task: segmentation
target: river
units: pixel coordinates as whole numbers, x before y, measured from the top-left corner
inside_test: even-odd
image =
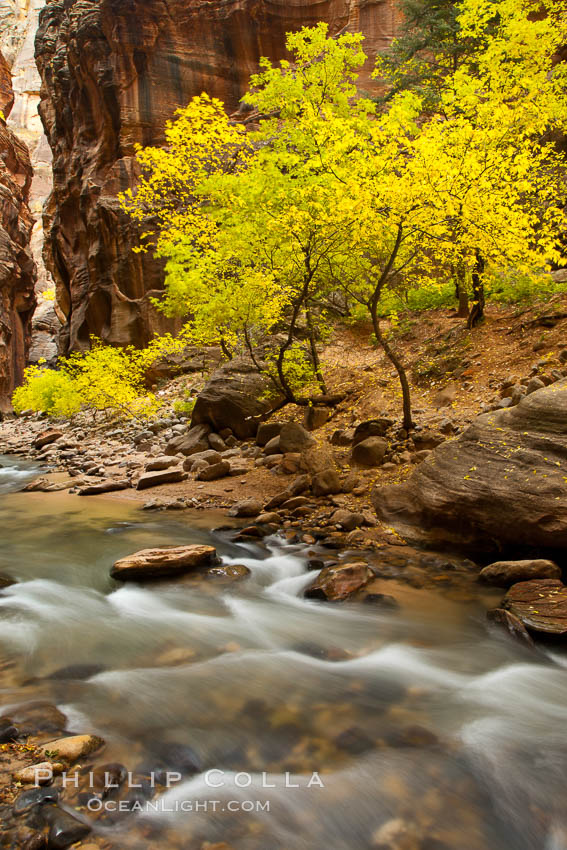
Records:
[[[396,586],[399,610],[303,600],[302,591],[317,573],[308,571],[306,552],[274,538],[261,545],[234,545],[229,529],[212,531],[227,518],[203,512],[148,514],[126,500],[17,492],[38,472],[28,463],[0,456],[0,571],[18,580],[0,593],[0,713],[36,699],[53,703],[68,717],[68,732],[100,734],[107,744],[86,766],[120,763],[132,775],[100,811],[70,787],[63,799],[94,827],[89,841],[104,847],[266,850],[562,850],[567,847],[567,736],[567,668],[559,648],[532,651],[489,627],[484,616],[492,591],[459,593]],[[147,585],[120,585],[109,578],[109,569],[115,559],[147,546],[211,542],[224,559],[249,566],[252,577],[236,584],[182,581]],[[153,771],[171,773],[169,789],[125,788]],[[152,804],[119,812],[118,799]]]

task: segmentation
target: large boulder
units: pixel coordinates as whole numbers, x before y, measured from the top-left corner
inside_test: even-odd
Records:
[[[193,411],[191,425],[208,425],[218,432],[229,427],[238,438],[245,439],[256,435],[261,418],[275,408],[283,399],[275,394],[273,385],[265,375],[260,374],[252,362],[244,358],[239,358],[226,363],[215,372],[198,396]]]
[[[431,545],[467,547],[469,551],[484,552],[502,550],[531,553],[535,548],[545,551],[562,550],[567,545],[567,381],[563,380],[525,396],[516,407],[480,415],[458,439],[447,441],[433,451],[405,483],[377,488],[372,495],[378,516],[393,526],[407,538]]]
[[[123,581],[134,580],[134,581],[159,579],[191,572],[196,569],[217,564],[216,551],[213,547],[205,545],[189,545],[160,549],[146,549],[125,557],[115,562],[111,570],[111,577]]]

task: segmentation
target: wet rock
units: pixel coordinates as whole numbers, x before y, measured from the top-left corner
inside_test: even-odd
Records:
[[[527,581],[534,579],[561,579],[561,568],[552,561],[544,559],[534,559],[532,560],[506,561],[497,561],[483,568],[479,574],[479,581],[492,585],[502,587],[508,587],[518,582]]]
[[[158,548],[142,550],[115,562],[111,571],[111,577],[123,581],[140,581],[184,574],[200,568],[216,565],[216,551],[213,547],[204,545],[190,545],[163,549]]]
[[[196,476],[196,480],[203,481],[213,481],[230,475],[231,469],[231,464],[227,461],[223,461],[209,465],[205,468],[200,470]]]
[[[62,431],[54,429],[51,429],[43,432],[34,439],[32,444],[34,448],[38,450],[59,440],[63,435]]]
[[[513,638],[531,647],[535,646],[534,641],[521,621],[515,614],[502,608],[498,608],[487,611],[487,618],[491,623],[504,629]]]
[[[53,777],[63,771],[63,765],[59,762],[44,761],[21,769],[17,771],[13,774],[14,781],[24,784],[31,784],[40,786],[50,784]]]
[[[91,828],[88,824],[80,820],[69,813],[55,806],[49,806],[42,810],[43,819],[49,825],[48,846],[54,850],[62,850],[80,841],[90,834]]]
[[[363,514],[343,509],[338,509],[332,516],[332,521],[334,525],[339,526],[346,531],[351,531],[362,526],[365,522],[365,518]]]
[[[279,446],[280,450],[283,454],[301,452],[307,448],[316,445],[316,441],[309,433],[309,432],[298,423],[293,422],[289,422],[284,424],[280,432],[279,439]]]
[[[193,426],[189,431],[174,438],[168,443],[164,452],[168,456],[179,454],[187,456],[206,451],[210,448],[208,440],[208,436],[211,432],[211,427],[207,424],[201,424]]]
[[[282,518],[275,512],[271,511],[262,513],[257,516],[257,524],[280,524]]]
[[[69,665],[58,669],[44,678],[54,680],[85,680],[106,670],[105,665],[93,663],[91,664],[83,664]]]
[[[235,436],[242,440],[256,435],[261,418],[280,404],[281,398],[273,394],[273,385],[265,375],[260,373],[255,365],[246,358],[235,358],[221,366],[212,376],[198,396],[192,415],[192,426],[205,423],[217,432],[227,427],[231,428]],[[261,369],[266,364],[260,364]]]
[[[125,766],[119,763],[109,763],[98,766],[92,770],[92,789],[104,797],[112,793],[123,784],[127,777],[127,770]]]
[[[17,580],[9,576],[0,573],[0,590],[7,587],[12,586],[17,583]]]
[[[48,804],[52,804],[57,802],[59,794],[58,790],[54,788],[37,787],[23,792],[19,795],[14,803],[12,811],[17,817],[27,813],[36,807]]]
[[[20,733],[10,717],[0,717],[0,744],[16,741]]]
[[[202,768],[200,759],[196,752],[189,746],[181,744],[166,742],[159,742],[154,745],[153,750],[156,757],[159,761],[167,770],[180,772],[184,776],[189,776],[200,772]]]
[[[259,499],[250,498],[237,503],[233,506],[229,512],[229,516],[240,517],[255,517],[262,512],[262,503]]]
[[[543,579],[520,582],[512,586],[508,591],[502,602],[502,607],[514,614],[528,630],[540,633],[560,635],[567,634],[567,587],[559,581],[551,579]]]
[[[131,485],[127,479],[116,480],[112,479],[107,479],[95,484],[91,484],[81,487],[77,491],[77,495],[82,496],[92,496],[129,489]]]
[[[38,832],[34,832],[26,836],[21,846],[21,850],[44,850],[47,846],[47,835]]]
[[[245,566],[240,564],[222,564],[208,569],[206,575],[212,578],[223,578],[233,581],[248,578],[251,574],[251,570]]]
[[[331,601],[340,601],[350,598],[364,587],[375,575],[365,562],[354,562],[326,567],[306,590],[304,596],[309,599],[319,599]]]
[[[104,740],[96,735],[84,735],[70,736],[56,739],[41,745],[38,749],[44,754],[55,754],[58,759],[69,762],[74,762],[101,749],[105,744]]]
[[[165,470],[178,465],[179,461],[176,457],[166,456],[160,456],[146,463],[145,470],[147,472],[155,472]]]
[[[532,552],[535,546],[541,551],[567,548],[567,492],[564,479],[567,448],[567,380],[563,379],[522,399],[519,404],[506,410],[483,414],[458,438],[436,447],[427,463],[418,465],[405,483],[377,488],[372,497],[379,518],[395,528],[403,537],[433,546],[459,546],[475,552],[497,551],[509,546],[517,552]]]
[[[387,417],[382,417],[374,419],[367,420],[359,424],[355,429],[352,442],[354,446],[372,437],[384,437],[390,427],[394,424],[393,420]]]
[[[10,710],[10,715],[13,721],[20,729],[23,734],[33,734],[40,731],[49,732],[62,731],[65,727],[67,720],[65,714],[58,709],[55,705],[45,701],[33,701],[16,706]]]
[[[336,469],[332,468],[328,468],[312,476],[311,486],[314,496],[318,497],[340,493],[342,490],[342,483]]]
[[[355,465],[363,467],[376,467],[381,465],[384,459],[388,446],[387,441],[380,437],[370,437],[354,445],[351,456],[351,462]]]
[[[186,472],[181,468],[177,467],[160,471],[144,473],[139,479],[136,486],[136,490],[142,490],[157,486],[168,484],[181,482],[187,478]]]
[[[343,732],[335,738],[335,743],[338,748],[353,755],[359,755],[372,749],[375,747],[375,742],[361,729],[357,727],[352,727]]]

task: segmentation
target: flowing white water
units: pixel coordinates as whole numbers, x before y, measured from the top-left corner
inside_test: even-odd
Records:
[[[204,842],[224,842],[236,850],[344,850],[378,847],[407,850],[566,850],[564,787],[567,776],[567,671],[561,650],[535,654],[488,627],[479,600],[455,601],[438,593],[412,591],[396,611],[365,606],[321,604],[301,597],[314,574],[307,571],[306,556],[273,540],[267,546],[235,547],[228,532],[209,532],[203,514],[150,518],[122,501],[16,493],[33,474],[26,465],[0,458],[0,518],[3,530],[0,570],[18,581],[0,592],[0,703],[4,710],[35,699],[54,701],[67,715],[69,731],[99,733],[108,743],[92,764],[121,762],[133,773],[166,768],[183,776],[139,814],[92,815],[94,829],[114,848],[201,848]],[[183,582],[120,586],[109,579],[108,570],[115,559],[146,546],[212,541],[226,562],[246,564],[253,573],[247,581],[231,585]]]

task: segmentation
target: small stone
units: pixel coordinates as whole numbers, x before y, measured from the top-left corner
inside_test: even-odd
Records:
[[[312,479],[312,493],[317,497],[340,493],[342,490],[342,484],[337,470],[329,468],[314,475]]]
[[[240,517],[255,517],[262,512],[262,504],[259,500],[251,498],[237,503],[233,506],[229,512],[229,516]]]
[[[165,470],[147,473],[143,474],[137,482],[136,489],[141,490],[161,485],[181,482],[187,478],[186,472],[181,468],[172,468]]]
[[[53,776],[62,772],[63,768],[62,763],[56,762],[44,761],[21,769],[13,774],[14,780],[23,784],[44,785],[50,783]]]
[[[220,435],[215,433],[211,433],[208,437],[208,441],[211,448],[212,449],[218,452],[222,452],[226,450],[227,446],[225,442]]]
[[[359,527],[364,524],[365,519],[363,514],[349,511],[345,509],[338,509],[332,516],[331,520],[336,526],[340,526],[344,531],[351,531]]]
[[[63,850],[80,841],[88,835],[91,831],[91,827],[71,814],[56,807],[46,807],[43,811],[43,818],[49,825],[48,846],[54,850]]]
[[[256,437],[256,444],[261,447],[265,446],[273,439],[279,436],[281,430],[285,423],[283,422],[264,422],[259,425]]]
[[[168,469],[178,464],[178,460],[176,457],[166,456],[159,456],[147,463],[145,467],[145,471],[148,472],[160,471]]]
[[[363,467],[375,467],[380,466],[384,459],[388,445],[385,439],[376,436],[368,438],[357,444],[353,447],[351,458],[353,464]]]
[[[40,746],[38,749],[44,754],[53,753],[60,759],[65,761],[72,762],[91,754],[105,745],[104,740],[97,736],[91,735],[77,735],[56,739]]]
[[[278,435],[269,440],[269,441],[264,448],[264,454],[267,456],[274,455],[282,453],[280,447],[280,435]]]
[[[209,465],[204,469],[200,470],[196,476],[196,480],[203,481],[213,481],[227,476],[230,474],[231,468],[229,461],[221,461],[221,462]]]
[[[527,385],[526,390],[526,394],[528,395],[536,391],[545,387],[545,383],[537,377],[533,377]]]

